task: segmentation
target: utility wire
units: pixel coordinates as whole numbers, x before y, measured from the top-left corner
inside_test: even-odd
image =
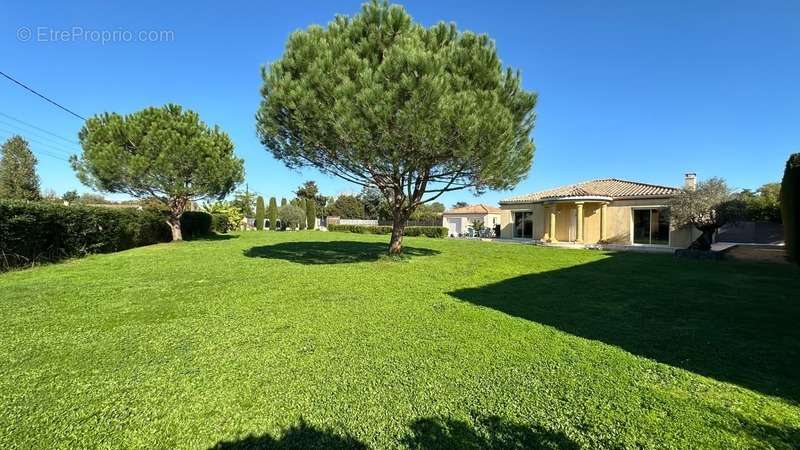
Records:
[[[45,142],[40,141],[37,139],[33,139],[29,137],[23,137],[26,141],[30,141],[35,143],[40,146],[46,146],[50,151],[54,151],[59,152],[63,154],[63,156],[71,156],[73,153],[54,146]],[[9,137],[14,135],[18,135],[18,133],[4,128],[0,128],[0,131],[6,133]]]
[[[60,147],[64,146],[65,144],[54,139],[44,136],[37,134],[31,134],[35,132],[28,130],[23,128],[18,125],[13,124],[3,120],[0,120],[0,126],[5,127],[11,127],[15,130],[20,130],[14,133],[19,134],[24,138],[43,139],[48,143],[48,145]],[[6,133],[10,131],[6,129]],[[71,148],[74,144],[70,144]]]
[[[43,150],[39,149],[31,149],[32,152],[38,156],[46,156],[64,162],[69,163],[69,160],[55,154],[49,153]]]
[[[41,141],[37,138],[32,138],[29,136],[21,136],[24,140],[36,143],[36,144],[45,146],[51,149],[64,154],[68,156],[72,154],[72,153],[59,147],[57,147],[49,143]],[[16,135],[20,136],[19,133],[12,130],[9,130],[4,128],[0,128],[0,130],[10,135]]]
[[[12,116],[7,114],[0,111],[0,115],[6,118],[22,124],[26,126],[37,130],[47,134],[54,137],[58,138],[71,144],[80,145],[77,141],[67,138],[47,130]]]
[[[80,119],[86,121],[87,119],[71,110],[38,92],[32,88],[17,80],[4,72],[0,71],[0,75],[1,75],[25,89],[59,108]]]

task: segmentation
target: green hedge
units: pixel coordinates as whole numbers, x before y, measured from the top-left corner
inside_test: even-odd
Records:
[[[53,204],[13,201],[0,201],[0,270],[56,261],[66,258],[83,256],[88,254],[113,252],[171,240],[171,233],[162,213],[152,210],[121,209],[85,206],[67,206]]]
[[[212,234],[212,215],[206,212],[200,211],[186,211],[181,215],[180,220],[181,233],[183,239],[191,239],[197,237],[204,236]]]
[[[347,232],[365,234],[391,234],[392,230],[392,226],[372,225],[350,225],[332,224],[327,226],[328,231]],[[435,226],[407,226],[404,230],[404,236],[424,236],[434,238],[445,238],[447,235],[447,228]]]
[[[220,233],[226,233],[230,230],[228,217],[226,214],[218,213],[211,213],[211,227],[213,232]]]
[[[800,263],[800,223],[798,223],[798,210],[800,210],[800,152],[790,156],[787,162],[782,182],[780,195],[782,219],[788,259]]]

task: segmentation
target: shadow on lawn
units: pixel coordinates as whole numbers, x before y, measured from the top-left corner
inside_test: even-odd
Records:
[[[456,298],[550,326],[571,334],[617,346],[632,353],[700,374],[796,402],[800,401],[800,385],[796,379],[800,364],[800,302],[796,297],[800,289],[800,273],[793,267],[774,264],[748,265],[729,262],[686,261],[664,256],[626,253],[613,255],[599,261],[552,271],[520,276],[489,285],[450,292]]]
[[[205,235],[193,236],[185,239],[191,241],[223,241],[227,240],[236,239],[240,237],[237,235],[226,234],[212,233],[213,234]]]
[[[569,450],[578,449],[579,446],[562,433],[549,431],[537,426],[532,427],[510,422],[495,416],[475,418],[472,423],[453,419],[433,418],[425,418],[417,420],[411,424],[409,434],[402,439],[401,443],[408,448],[423,450],[446,449],[534,449]],[[233,441],[222,441],[208,450],[302,449],[326,449],[339,450],[368,448],[365,444],[350,436],[343,436],[314,426],[301,419],[299,424],[284,430],[280,437],[276,438],[269,435],[256,436],[252,435]]]
[[[303,264],[332,264],[353,263],[369,261],[374,261],[387,256],[388,244],[376,242],[342,241],[331,241],[329,242],[288,242],[264,246],[253,247],[244,251],[244,256],[253,257],[285,260]],[[440,252],[427,248],[403,247],[403,258],[434,255]]]
[[[433,418],[426,418],[415,421],[411,426],[411,434],[403,439],[403,443],[407,448],[424,450],[443,449],[525,449],[576,450],[580,447],[564,434],[559,432],[549,431],[537,426],[529,426],[513,423],[496,416],[475,418],[474,425],[468,422],[451,419]]]
[[[266,434],[261,436],[249,435],[241,439],[230,441],[222,441],[208,450],[244,450],[267,449],[329,449],[334,450],[357,449],[367,449],[366,445],[349,436],[341,436],[329,431],[308,424],[305,420],[301,419],[299,424],[286,429],[278,439]]]

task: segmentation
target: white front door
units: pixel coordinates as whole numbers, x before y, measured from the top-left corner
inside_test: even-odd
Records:
[[[459,218],[449,218],[448,221],[449,235],[454,236],[458,236],[461,232],[461,219]]]

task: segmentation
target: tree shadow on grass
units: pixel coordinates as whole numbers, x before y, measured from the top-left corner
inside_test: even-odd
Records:
[[[796,402],[800,401],[800,385],[795,378],[800,370],[800,301],[796,298],[800,288],[800,272],[794,267],[772,264],[743,264],[735,262],[687,261],[666,256],[625,253],[612,255],[602,260],[552,271],[519,276],[486,286],[458,290],[450,293],[454,297],[552,327],[574,335],[616,346],[633,353],[700,374]]]
[[[280,436],[276,438],[266,434],[261,436],[249,435],[243,438],[230,441],[221,441],[208,450],[241,450],[274,449],[278,450],[287,449],[327,449],[334,450],[367,449],[367,446],[350,436],[341,436],[331,431],[316,427],[301,419],[299,424],[290,427],[284,430]]]
[[[244,255],[248,257],[275,259],[280,259],[302,264],[337,264],[376,261],[387,256],[388,244],[375,242],[343,241],[317,242],[287,242],[264,246],[253,247],[244,251]],[[413,247],[403,247],[402,259],[421,256],[431,256],[439,253],[437,250]]]
[[[223,241],[240,238],[238,235],[224,234],[213,233],[213,234],[188,237],[187,236],[186,240],[191,241]]]
[[[458,449],[462,450],[477,449],[525,449],[576,450],[580,447],[563,433],[550,431],[538,426],[530,426],[509,422],[497,416],[476,417],[472,423],[452,419],[432,418],[425,418],[415,421],[411,426],[411,433],[403,439],[403,444],[410,449],[428,450],[439,449]]]

